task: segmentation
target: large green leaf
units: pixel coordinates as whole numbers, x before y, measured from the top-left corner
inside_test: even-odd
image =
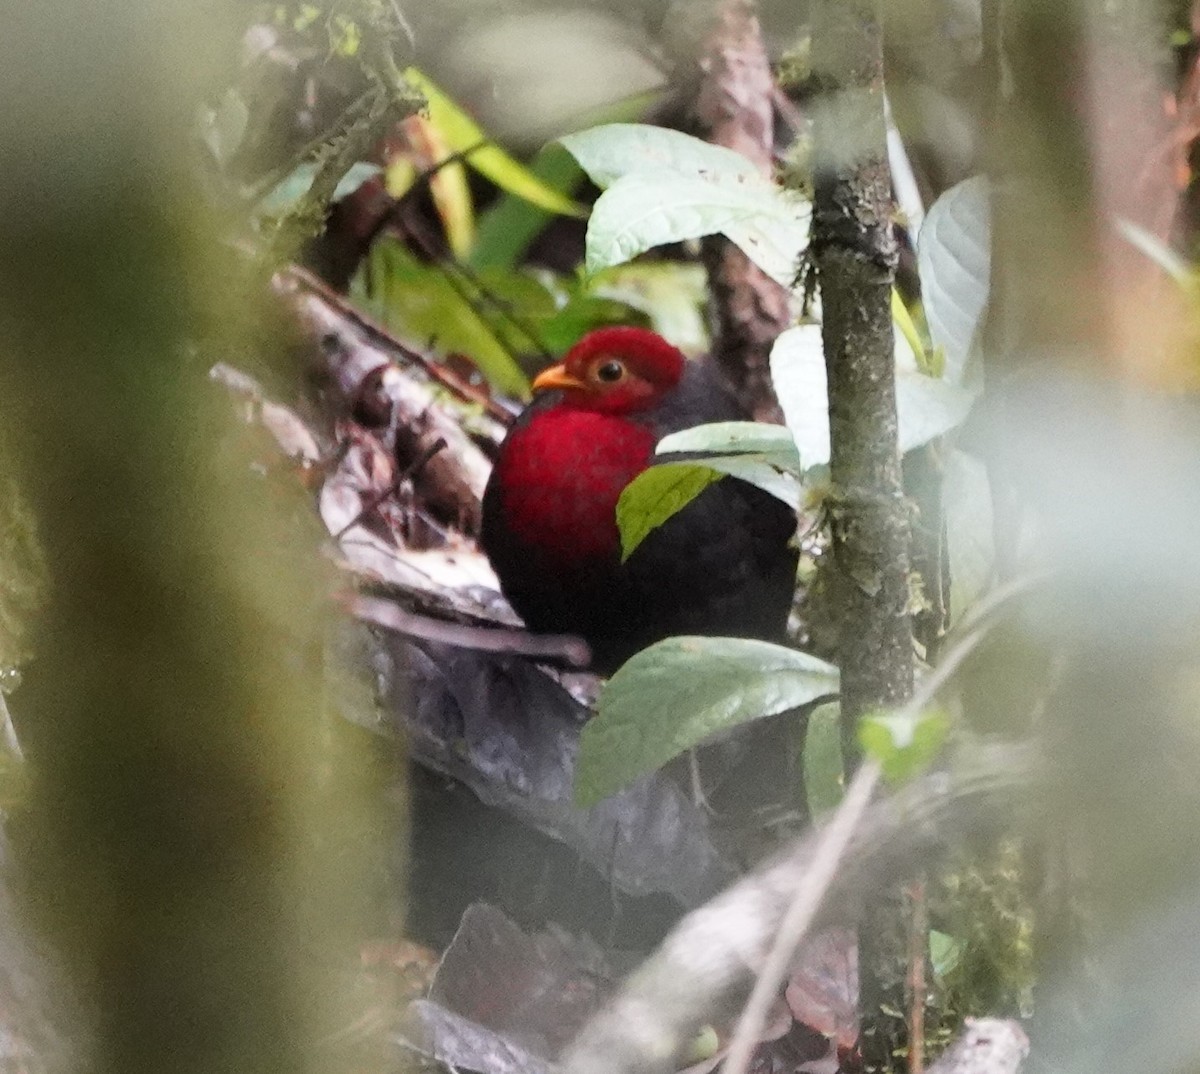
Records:
[[[666,171],[676,175],[715,180],[743,178],[762,182],[756,165],[736,151],[709,143],[678,131],[645,124],[613,123],[570,134],[558,140],[573,155],[595,184],[603,190],[625,176],[639,172]]]
[[[405,78],[425,96],[428,102],[430,120],[454,152],[464,155],[469,164],[501,188],[551,212],[578,217],[586,216],[586,211],[571,199],[541,179],[500,147],[489,140],[482,128],[434,83],[418,70],[410,67],[405,72]]]
[[[767,642],[722,638],[684,637],[667,639],[635,655],[613,676],[600,695],[597,716],[584,727],[575,779],[575,797],[583,805],[595,803],[717,733],[758,718],[778,714],[838,690],[838,669],[815,657]]]
[[[756,453],[770,456],[780,467],[796,474],[800,474],[800,458],[791,432],[784,426],[744,421],[730,421],[697,426],[668,435],[659,442],[656,450],[659,455],[686,452],[703,452],[721,455],[741,453]]]
[[[591,272],[625,262],[655,246],[721,233],[736,244],[767,273],[786,286],[792,286],[800,253],[807,243],[811,207],[806,200],[786,191],[762,176],[754,164],[736,152],[672,130],[639,124],[611,124],[566,136],[560,140],[604,193],[596,202],[588,229],[586,263]]]
[[[771,363],[773,383],[789,428],[793,433],[805,469],[828,463],[830,452],[827,383],[820,325],[806,324],[788,330],[779,336],[772,350]],[[965,420],[977,394],[974,390],[926,375],[906,361],[896,372],[896,388],[900,451],[906,452],[947,433]]]
[[[941,196],[930,209],[921,230],[918,247],[918,269],[926,318],[934,345],[943,352],[945,377],[952,384],[962,384],[970,379],[972,349],[987,301],[990,283],[990,191],[986,178],[976,177],[958,184]]]
[[[757,265],[783,285],[792,286],[800,254],[808,242],[810,205],[761,178],[699,178],[663,170],[627,175],[608,188],[595,203],[587,231],[586,268],[590,273],[628,261],[656,246],[722,233],[741,248]]]

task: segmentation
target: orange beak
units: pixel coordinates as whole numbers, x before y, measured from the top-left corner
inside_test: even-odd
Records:
[[[533,392],[555,389],[576,389],[585,390],[589,387],[587,383],[567,371],[565,364],[561,363],[544,370],[536,376],[532,383]]]

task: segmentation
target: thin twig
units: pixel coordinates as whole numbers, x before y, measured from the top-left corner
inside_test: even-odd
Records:
[[[793,963],[796,950],[803,939],[836,873],[838,866],[878,784],[881,768],[876,760],[866,759],[858,769],[841,803],[823,834],[803,883],[799,885],[781,924],[753,990],[736,1027],[724,1068],[726,1074],[745,1074],[754,1047],[760,1037],[767,1014]],[[910,701],[898,711],[911,719],[917,717],[986,635],[986,627],[981,626],[967,635],[919,685]]]
[[[804,883],[799,887],[779,929],[766,961],[737,1025],[724,1066],[725,1074],[745,1074],[754,1048],[758,1042],[770,1008],[791,967],[796,949],[806,933],[837,870],[846,849],[879,781],[881,767],[876,760],[866,760],[857,770],[840,805],[825,831]]]
[[[361,620],[407,636],[478,651],[509,654],[561,662],[576,668],[587,667],[591,661],[591,651],[583,639],[573,635],[537,634],[514,629],[477,627],[453,623],[412,613],[389,601],[379,598],[350,595],[342,601],[349,612]]]
[[[310,271],[298,265],[289,265],[279,273],[315,294],[341,316],[363,332],[371,342],[402,360],[406,364],[417,366],[433,380],[463,400],[479,405],[493,418],[506,425],[511,424],[514,415],[486,392],[470,384],[426,355],[399,340],[377,321],[353,305],[343,296]]]
[[[440,437],[426,449],[400,474],[386,487],[367,497],[358,513],[332,536],[335,541],[339,540],[351,529],[363,522],[368,515],[375,510],[389,497],[398,494],[403,484],[417,475],[433,457],[448,446],[445,438]]]

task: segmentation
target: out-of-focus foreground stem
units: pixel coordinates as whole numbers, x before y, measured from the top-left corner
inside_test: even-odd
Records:
[[[0,45],[1,136],[6,160],[0,183],[0,398],[5,436],[38,515],[53,591],[35,640],[36,658],[13,704],[28,740],[35,777],[15,864],[35,919],[57,950],[76,1006],[60,1010],[63,1031],[78,1048],[72,1069],[119,1072],[330,1070],[338,1065],[311,1045],[333,1018],[336,979],[328,960],[355,927],[323,865],[339,841],[340,804],[354,799],[353,788],[323,762],[319,615],[324,589],[287,525],[288,504],[274,502],[225,456],[226,474],[213,463],[224,416],[189,345],[216,316],[229,328],[245,312],[215,298],[224,258],[217,223],[203,212],[190,152],[194,117],[219,61],[238,55],[226,5],[106,0],[94,4],[8,5]],[[360,884],[348,856],[337,861],[342,891]]]

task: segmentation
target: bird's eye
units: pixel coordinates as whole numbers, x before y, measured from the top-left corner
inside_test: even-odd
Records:
[[[596,367],[594,374],[595,378],[604,383],[610,384],[618,382],[625,374],[625,367],[622,362],[615,360],[609,360]]]

